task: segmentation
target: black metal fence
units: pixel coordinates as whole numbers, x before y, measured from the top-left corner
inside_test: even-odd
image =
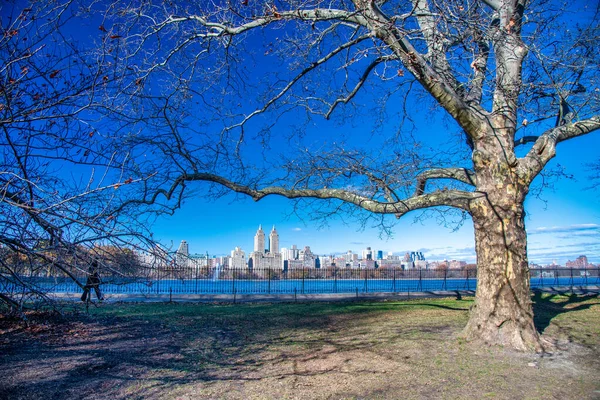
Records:
[[[477,272],[475,268],[453,269],[405,269],[388,267],[372,268],[341,268],[337,267],[280,269],[267,268],[263,269],[233,268],[191,265],[187,266],[167,266],[139,269],[128,276],[108,271],[100,271],[101,288],[104,293],[168,294],[303,294],[352,293],[358,294],[385,292],[391,293],[441,291],[476,290]],[[530,269],[531,288],[566,288],[600,286],[600,268],[557,268]],[[43,274],[26,274],[19,276],[2,275],[0,281],[0,292],[38,291],[42,292],[81,293],[81,288],[69,277],[47,272]],[[79,282],[85,285],[87,276],[83,271],[75,271]]]

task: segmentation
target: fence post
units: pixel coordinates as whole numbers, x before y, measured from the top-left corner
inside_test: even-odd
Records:
[[[571,292],[573,292],[573,288],[574,284],[573,279],[573,267],[571,267],[570,270],[570,284]]]
[[[305,288],[304,289],[305,281],[305,275],[304,270],[305,268],[303,264],[302,273],[302,294],[304,294]]]
[[[338,267],[334,266],[334,293],[337,293],[337,268]]]
[[[396,293],[396,268],[394,265],[393,270],[393,293]]]
[[[196,263],[195,268],[196,275],[195,284],[195,294],[198,294],[198,266]]]
[[[159,265],[157,273],[157,294],[161,293],[160,292],[160,290],[161,276],[160,265]]]
[[[419,282],[417,291],[421,291],[423,290],[422,283],[422,270],[423,269],[419,268]]]
[[[235,281],[236,271],[235,266],[232,270],[232,293],[235,293]]]
[[[366,267],[364,271],[365,273],[365,293],[369,292],[368,291],[368,280],[367,282],[368,276],[368,268]]]
[[[469,275],[469,268],[466,268],[466,282],[467,290],[470,290]]]
[[[268,271],[268,294],[272,293],[271,292],[271,269],[269,266]]]
[[[442,290],[447,290],[447,268],[444,268],[444,278]]]
[[[361,277],[361,268],[359,264],[358,273],[358,278],[360,281]]]

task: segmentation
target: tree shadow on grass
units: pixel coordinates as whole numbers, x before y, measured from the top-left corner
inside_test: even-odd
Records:
[[[157,318],[141,313],[137,315],[76,318],[70,326],[59,324],[56,330],[48,328],[35,337],[25,332],[15,332],[7,343],[0,342],[0,350],[5,357],[0,358],[0,367],[6,374],[6,379],[0,380],[0,399],[38,398],[48,393],[48,398],[81,398],[82,393],[94,393],[97,398],[128,399],[160,397],[185,385],[200,385],[205,389],[217,383],[234,386],[244,382],[256,380],[294,378],[316,374],[325,374],[328,370],[308,371],[291,370],[289,366],[298,363],[317,362],[328,357],[329,352],[366,350],[373,346],[368,335],[355,339],[347,330],[371,315],[367,310],[354,310],[346,315],[337,315],[335,307],[313,305],[289,307],[292,315],[280,312],[270,313],[268,307],[253,307],[235,308],[213,307],[213,312],[202,312],[204,307],[194,307],[198,314],[187,312],[184,307],[163,307],[167,310],[158,310]],[[344,373],[341,365],[332,367],[337,373]]]
[[[534,291],[533,298],[534,323],[536,328],[541,334],[548,327],[553,319],[559,315],[564,313],[589,309],[591,306],[600,304],[600,302],[588,302],[593,299],[600,299],[600,294],[595,292],[591,293],[581,294],[562,292],[558,292],[545,295],[544,291]],[[563,301],[556,301],[565,298],[567,298]]]

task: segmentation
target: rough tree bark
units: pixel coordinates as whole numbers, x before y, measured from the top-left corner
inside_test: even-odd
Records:
[[[524,224],[524,211],[522,202],[508,204],[506,202],[490,200],[502,193],[502,189],[498,189],[495,193],[487,193],[486,197],[476,201],[472,215],[474,223],[477,260],[477,281],[476,302],[472,309],[469,321],[465,329],[465,336],[471,340],[480,340],[487,343],[501,345],[520,350],[533,350],[540,351],[544,348],[534,325],[530,292],[526,234]]]
[[[469,321],[465,329],[465,336],[471,340],[477,340],[521,350],[543,350],[543,346],[533,321],[533,313],[530,295],[529,270],[527,256],[527,240],[524,220],[525,212],[523,203],[528,190],[527,186],[517,174],[514,167],[507,164],[505,160],[495,157],[485,161],[488,165],[478,176],[477,190],[485,195],[472,201],[470,210],[474,226],[477,261],[477,281],[476,302],[472,309]],[[479,165],[484,161],[478,160],[474,164]]]

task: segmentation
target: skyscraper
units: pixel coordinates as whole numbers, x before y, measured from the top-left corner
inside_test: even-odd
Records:
[[[188,265],[190,260],[189,255],[189,247],[187,242],[188,241],[182,240],[178,249],[176,252],[176,258],[175,260],[178,266],[186,266]]]
[[[297,245],[292,245],[290,249],[289,248],[289,253],[288,253],[290,261],[291,260],[298,259],[299,255],[299,250],[297,247]]]
[[[258,229],[254,239],[254,252],[256,252],[264,254],[265,252],[265,235],[263,230],[262,229],[262,225],[259,225],[259,229]]]
[[[373,253],[371,247],[367,247],[362,253],[362,260],[372,260],[373,258]]]
[[[279,236],[276,230],[274,224],[269,236],[269,252],[273,254],[275,254],[279,253]]]
[[[178,249],[177,252],[178,255],[189,256],[189,248],[188,244],[186,240],[182,240]]]
[[[283,265],[281,253],[279,253],[279,236],[274,226],[269,236],[269,243],[270,247],[269,252],[265,252],[265,234],[262,229],[262,225],[260,225],[254,239],[254,250],[250,255],[248,260],[249,266],[251,260],[252,262],[253,270],[257,271],[269,268],[273,269],[277,268],[281,269]]]
[[[238,247],[237,247],[232,251],[231,252],[231,265],[229,265],[233,268],[238,268],[238,269],[246,267],[246,264],[245,253],[243,250]]]

